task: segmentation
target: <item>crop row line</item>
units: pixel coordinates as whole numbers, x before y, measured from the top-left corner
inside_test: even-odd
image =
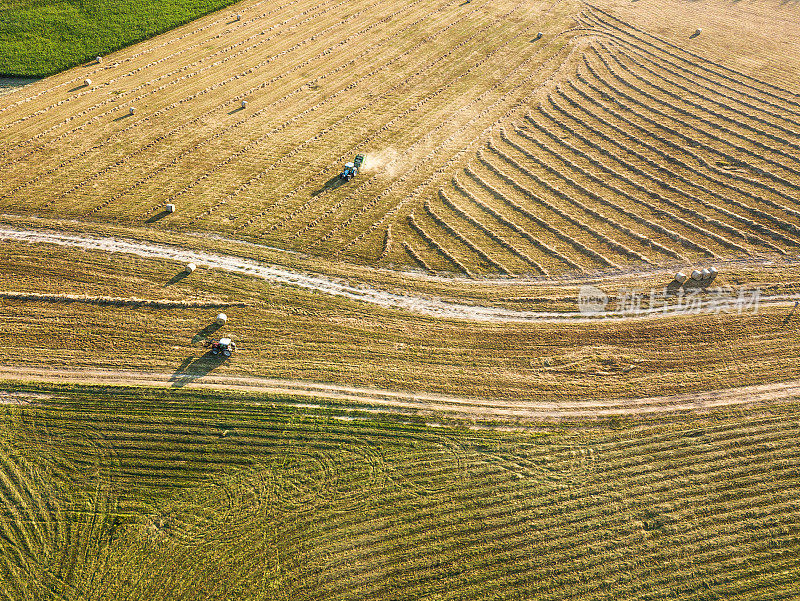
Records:
[[[480,175],[473,170],[471,166],[464,167],[464,173],[485,190],[492,196],[517,213],[553,235],[557,238],[573,247],[580,253],[597,260],[607,265],[614,265],[610,261],[595,256],[595,252],[563,231],[535,215],[484,180]],[[550,254],[575,269],[583,271],[583,267],[555,249],[536,239],[536,243],[540,248],[548,250]],[[504,220],[504,224],[533,243],[535,238],[525,230],[508,220]],[[493,214],[496,218],[501,215],[495,210]]]
[[[704,100],[711,104],[724,108],[742,117],[752,119],[762,124],[780,129],[792,136],[797,137],[797,133],[769,122],[760,117],[742,111],[735,108],[728,103],[724,103],[706,95],[692,90],[677,81],[657,72],[642,60],[635,57],[634,53],[627,52],[619,45],[617,53],[603,41],[597,41],[598,46],[614,59],[626,72],[631,74],[641,81],[645,82],[677,101],[688,105],[705,114],[710,115],[733,126],[737,126],[748,131],[750,135],[741,134],[729,128],[725,130],[775,153],[796,163],[798,162],[797,156],[770,145],[764,144],[749,136],[753,134],[763,136],[773,141],[796,150],[800,150],[800,146],[783,137],[750,125],[740,118],[733,118],[719,111],[691,100],[689,96],[695,96]],[[654,79],[646,78],[633,70],[620,59],[620,55],[642,70],[652,75]],[[654,81],[662,82],[670,85],[686,93],[682,95],[667,89],[661,85],[654,85]]]
[[[459,206],[446,195],[443,189],[439,189],[439,197],[444,205],[464,220],[501,246],[514,256],[531,266],[540,274],[545,274],[546,272],[543,267],[524,252],[516,247],[510,242],[468,214],[464,209]]]
[[[513,177],[506,174],[494,165],[487,161],[483,161],[486,166],[502,179],[519,191],[535,200],[560,216],[566,221],[576,226],[581,230],[585,231],[601,242],[623,255],[647,263],[652,262],[646,257],[598,231],[589,224],[536,195],[526,187],[516,181]],[[538,177],[535,173],[505,153],[490,140],[488,148],[512,167],[521,173],[529,177],[564,200],[574,202],[572,198],[555,186]],[[520,146],[513,143],[508,137],[504,128],[501,128],[501,139],[523,154],[527,158],[533,158],[531,153],[524,151]]]
[[[479,248],[476,244],[458,231],[454,226],[449,223],[430,206],[430,202],[426,200],[424,204],[424,209],[431,219],[438,225],[475,254],[486,263],[498,271],[506,275],[510,275],[510,271],[508,268],[491,257],[484,251]]]
[[[672,57],[689,63],[695,68],[706,72],[741,86],[746,87],[758,92],[772,97],[794,107],[800,108],[800,103],[793,98],[787,98],[780,93],[796,98],[795,94],[785,89],[763,81],[694,53],[627,23],[596,6],[586,3],[594,12],[602,14],[607,19],[602,23],[608,27],[621,30],[618,26],[611,24],[611,20],[618,22],[630,30],[635,31],[642,35],[655,40],[662,45],[657,48],[662,52]],[[776,94],[744,82],[748,80],[766,88],[770,88],[781,94]],[[677,51],[689,56],[695,60],[689,60],[678,55]],[[800,111],[792,111],[792,109],[784,109],[799,115]],[[707,65],[712,65],[719,70],[710,69]],[[723,71],[734,74],[732,76],[723,74]],[[672,52],[666,48],[673,48]]]
[[[657,242],[651,238],[633,230],[625,225],[592,207],[583,203],[575,197],[570,196],[569,201],[581,210],[595,218],[600,220],[626,235],[634,239],[642,245],[679,260],[686,261],[686,258],[672,249],[665,246]],[[536,159],[531,153],[514,142],[503,132],[503,140],[525,157]],[[514,131],[518,136],[522,136],[522,130],[516,125],[514,125]],[[633,257],[649,264],[650,260],[643,256]],[[645,223],[639,219],[634,218],[635,223]],[[526,169],[525,174],[530,170]]]
[[[796,203],[796,199],[766,183],[731,172],[722,171],[701,154],[692,150],[691,146],[698,145],[697,141],[669,125],[673,120],[667,115],[641,102],[618,88],[614,88],[614,92],[632,104],[629,105],[612,96],[606,82],[600,82],[606,89],[602,90],[579,73],[577,73],[576,80],[594,92],[597,96],[589,94],[583,90],[574,82],[568,81],[568,85],[587,102],[587,106],[601,106],[602,110],[612,115],[634,130],[642,132],[646,138],[653,138],[676,151],[674,155],[666,155],[676,157],[685,152],[707,169],[723,177],[729,177],[746,184],[771,192],[792,203]],[[743,188],[738,188],[739,192],[758,202],[764,202],[775,208],[800,218],[800,212],[752,193]],[[597,97],[607,98],[611,102],[628,111],[633,115],[649,124],[650,128],[645,128],[614,109],[598,104]],[[703,145],[704,149],[730,161],[737,162],[736,158],[718,149]],[[682,146],[665,136],[656,134],[657,129],[663,131],[685,142]],[[651,111],[664,118],[659,120],[648,116]]]
[[[179,132],[200,121],[205,117],[243,97],[247,96],[258,90],[264,89],[293,72],[328,54],[335,48],[344,45],[365,32],[387,21],[420,1],[416,0],[391,15],[350,36],[301,63],[295,65],[267,81],[254,86],[230,100],[221,103],[195,117],[190,121],[175,128],[126,156],[125,161],[151,148],[157,143]],[[62,162],[56,167],[15,188],[13,192],[38,180],[44,175],[49,175],[91,152],[100,149],[117,137],[147,122],[152,122],[154,117],[160,116],[181,105],[233,82],[249,72],[254,72],[269,62],[254,66],[243,73],[239,73],[196,92],[154,112],[126,127],[113,133],[104,141]],[[97,116],[88,122],[63,134],[23,156],[14,160],[18,161],[50,144],[67,137],[97,119]],[[304,89],[307,84],[304,84],[269,105],[272,106],[284,101]],[[343,65],[314,79],[314,82],[334,74],[347,66]],[[352,64],[371,49],[367,49],[358,56],[350,59],[346,64]],[[263,114],[263,108],[256,113]],[[257,114],[248,116],[251,120]],[[386,43],[385,40],[376,46]]]
[[[473,277],[468,268],[444,248],[417,223],[412,212],[407,218],[408,223],[412,230],[418,234],[429,246],[445,259],[469,277]]]
[[[183,99],[177,101],[159,110],[145,118],[111,135],[104,141],[60,163],[55,167],[17,186],[5,194],[3,198],[9,197],[21,189],[47,176],[51,175],[69,164],[95,150],[102,148],[115,137],[155,117],[163,114],[183,103],[188,102],[223,86],[267,64],[276,57],[272,57],[258,65],[251,67],[244,72],[233,75],[226,79],[211,85]],[[76,185],[75,189],[80,188],[93,179],[113,168],[121,165],[131,158],[151,148],[168,137],[177,133],[202,120],[205,116],[233,101],[229,100],[218,105],[209,111],[176,128],[165,134],[161,135],[136,151],[131,153],[101,173],[97,173]],[[251,119],[265,111],[265,106],[255,114],[248,116],[248,118],[230,126],[215,135],[214,140],[230,130],[243,124],[247,119]],[[245,92],[244,95],[266,87],[286,74],[284,73],[267,82],[258,85]],[[278,100],[272,104],[278,103],[304,88],[302,86],[286,97]],[[113,199],[92,210],[91,213],[109,204]],[[98,118],[98,116],[74,130],[80,129]],[[66,136],[73,132],[67,132],[55,140]],[[140,183],[148,180],[144,178]]]
[[[678,153],[671,154],[645,141],[647,139],[658,140],[677,151],[681,150],[680,146],[665,140],[654,131],[648,131],[640,128],[637,130],[649,135],[637,135],[625,130],[606,119],[588,110],[587,106],[595,106],[603,110],[598,104],[585,105],[577,102],[559,89],[558,96],[566,101],[576,113],[565,109],[550,95],[549,100],[551,105],[564,119],[576,121],[597,135],[662,172],[669,174],[684,183],[695,187],[721,201],[729,203],[765,220],[776,223],[780,229],[799,235],[800,231],[796,226],[759,209],[745,204],[732,196],[722,194],[700,183],[704,180],[773,207],[789,214],[795,213],[800,219],[800,213],[759,197],[723,181],[700,170],[680,158]],[[697,178],[691,179],[654,161],[625,144],[594,128],[590,128],[584,121],[572,115],[581,113],[655,154],[666,161],[683,168],[693,174]],[[555,117],[549,116],[552,121],[559,122]],[[762,224],[754,224],[757,230]],[[612,115],[616,112],[608,110]],[[625,123],[632,127],[632,123]]]
[[[219,50],[194,62],[160,75],[135,87],[124,93],[120,97],[127,96],[153,84],[188,70],[212,58],[228,52],[234,48],[266,33],[261,32],[225,48]],[[134,97],[132,101],[137,101],[177,83],[196,76],[203,72],[216,67],[270,41],[285,32],[280,32],[275,36],[270,36],[249,47],[223,59],[212,63],[139,96]],[[111,103],[117,102],[118,97],[112,97],[95,104],[73,115],[38,135],[44,135],[49,131]],[[17,120],[0,126],[0,132],[19,123],[38,116],[67,102],[66,99]],[[286,31],[294,29],[345,4],[346,0],[322,11],[318,14],[308,17],[304,20],[289,27]],[[316,5],[270,28],[275,29],[287,23],[297,17],[303,16],[335,0],[325,0],[322,4]],[[123,78],[134,75],[137,71],[133,71],[101,84],[107,87]],[[285,50],[264,61],[258,68],[289,51]],[[97,116],[93,120],[114,112],[121,107],[116,107]],[[346,18],[345,22],[351,18],[365,11],[362,10]],[[81,95],[90,93],[90,91],[84,91]],[[244,72],[251,72],[252,68]],[[329,30],[337,25],[332,25]]]
[[[242,125],[249,119],[253,119],[268,111],[271,107],[288,99],[306,87],[306,83],[279,99],[260,109],[245,119],[229,126],[196,144],[171,160],[170,163],[164,164],[152,171],[145,177],[139,180],[126,189],[110,198],[98,208],[102,208],[111,203],[145,183],[151,180],[153,176],[176,164],[202,146],[219,138],[233,129]],[[258,144],[269,136],[287,127],[306,114],[320,107],[345,91],[339,90],[314,106],[276,126],[265,136],[253,143]],[[312,83],[331,76],[356,61],[357,56],[346,63],[316,78]],[[418,23],[418,21],[391,36],[389,40],[398,36]],[[389,64],[398,60],[413,50],[413,48],[393,59]],[[365,79],[388,65],[384,65],[378,69],[360,78]],[[263,87],[282,76],[278,76],[265,84],[260,84],[259,88]],[[150,212],[152,212],[162,205],[158,203]],[[361,55],[368,53],[370,49],[366,49]],[[242,155],[249,147],[240,152]],[[258,177],[263,176],[262,172]],[[381,43],[385,43],[388,39]]]
[[[711,130],[706,130],[693,126],[694,130],[725,145],[734,146],[738,151],[795,174],[800,175],[796,170],[776,162],[763,155],[756,155],[753,151],[741,146],[736,146],[731,142],[720,136],[710,132],[718,130],[717,124],[697,114],[671,104],[638,86],[632,84],[617,72],[611,65],[605,56],[592,46],[593,55],[598,58],[612,77],[625,87],[630,89],[656,103],[665,106],[690,119],[695,119],[706,125]],[[782,184],[788,188],[796,190],[800,189],[799,185],[778,175],[751,164],[749,167],[762,175]],[[601,76],[597,72],[585,56],[584,63],[592,76],[605,85],[628,97],[618,86],[612,86]],[[668,118],[674,120],[670,115],[648,104],[651,110]],[[633,74],[646,85],[659,89],[655,84]],[[743,136],[732,132],[732,135],[746,141],[751,141]],[[752,142],[766,151],[770,148],[760,143]],[[736,158],[730,157],[734,162],[738,162]],[[612,55],[611,59],[616,60]]]
[[[739,113],[745,115],[769,126],[774,127],[796,138],[799,133],[780,125],[780,121],[796,125],[800,123],[787,118],[784,110],[776,105],[728,85],[716,82],[698,73],[690,71],[688,68],[661,56],[643,47],[634,37],[632,41],[620,35],[606,33],[607,37],[615,41],[615,43],[625,48],[626,54],[632,54],[637,56],[679,80],[687,81],[696,87],[706,91],[718,98],[722,98],[729,102],[736,103],[757,114],[736,109]],[[721,106],[728,107],[728,105],[705,95],[697,94]],[[762,119],[758,114],[767,114],[778,121],[773,122]],[[753,103],[757,102],[784,112],[779,112]],[[711,87],[711,85],[723,88],[724,92]],[[749,100],[741,100],[737,95],[743,96]],[[688,88],[681,88],[692,93]],[[699,79],[709,83],[701,83]]]
[[[14,103],[0,108],[0,114],[5,111],[31,101],[47,93],[53,92],[59,88],[82,81],[86,74],[93,75],[104,70],[115,69],[140,57],[151,53],[178,42],[216,26],[225,19],[218,19],[188,32],[175,36],[171,36],[165,41],[159,44],[144,44],[141,50],[113,64],[105,64],[72,79],[42,90],[32,96],[25,98]],[[170,59],[211,40],[220,38],[233,30],[229,28],[223,32],[210,38],[204,38],[201,42],[188,46],[130,72],[126,75],[145,69]],[[235,29],[243,27],[248,24],[298,3],[301,0],[292,0],[287,3],[276,7],[259,16],[243,22]],[[254,9],[268,0],[262,0],[251,5],[248,9]]]
[[[670,191],[716,212],[720,213],[753,229],[759,229],[774,239],[778,239],[793,245],[800,244],[786,236],[769,228],[698,197],[673,185],[625,160],[607,148],[601,148],[597,142],[584,136],[568,126],[553,119],[554,124],[559,124],[588,146],[613,160],[626,169],[658,185],[662,188]],[[695,216],[702,221],[748,241],[766,246],[779,253],[786,254],[782,249],[756,236],[725,223],[692,210],[679,202],[668,200],[669,206]],[[528,122],[556,142],[568,148],[569,150],[605,171],[612,169],[596,160],[574,146],[562,140],[539,123],[529,117]],[[540,113],[546,118],[552,118],[543,107],[539,107]],[[562,157],[565,162],[569,161],[571,167],[581,169],[577,165]],[[602,138],[607,137],[601,132],[597,132]],[[664,199],[667,198],[659,195],[655,198]],[[709,236],[713,234],[707,230]]]

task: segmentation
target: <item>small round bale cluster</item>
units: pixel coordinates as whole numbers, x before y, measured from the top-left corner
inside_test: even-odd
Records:
[[[688,276],[683,272],[677,272],[674,277],[674,281],[681,285],[689,283],[695,285],[701,285],[704,287],[710,285],[715,279],[719,271],[715,267],[696,269],[691,272],[690,276]]]

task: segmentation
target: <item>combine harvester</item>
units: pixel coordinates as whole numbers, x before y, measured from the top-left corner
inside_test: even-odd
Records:
[[[350,181],[358,172],[365,158],[364,154],[357,154],[353,162],[346,163],[342,172],[340,175],[340,178],[345,181]]]

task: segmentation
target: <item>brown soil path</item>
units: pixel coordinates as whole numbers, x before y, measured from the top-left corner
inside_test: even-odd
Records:
[[[342,297],[386,308],[405,310],[441,318],[496,322],[547,322],[624,320],[689,315],[710,310],[710,301],[702,301],[691,314],[675,307],[657,308],[633,314],[607,313],[599,317],[574,311],[525,311],[500,307],[459,303],[428,296],[417,295],[411,292],[400,293],[387,291],[351,280],[347,282],[323,275],[298,271],[245,258],[185,249],[178,247],[126,239],[64,233],[46,230],[26,230],[0,226],[0,240],[61,245],[114,253],[126,253],[153,259],[163,259],[196,264],[261,278],[275,284],[293,286]],[[760,303],[766,305],[791,305],[796,301],[795,295],[779,295],[760,298]]]
[[[790,401],[800,396],[800,380],[703,392],[634,399],[608,399],[577,401],[510,402],[501,400],[454,397],[424,393],[399,392],[368,388],[349,387],[331,384],[243,376],[206,374],[200,378],[189,374],[87,369],[60,369],[0,366],[0,381],[64,383],[99,385],[226,390],[308,397],[320,402],[328,400],[343,408],[424,416],[438,416],[478,421],[492,420],[515,421],[643,415],[683,411],[705,411],[721,407]],[[321,407],[325,405],[312,403],[304,406]]]

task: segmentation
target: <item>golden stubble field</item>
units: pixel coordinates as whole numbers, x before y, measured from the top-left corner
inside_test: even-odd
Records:
[[[792,8],[767,1],[738,6],[716,3],[642,3],[380,2],[370,6],[297,0],[284,3],[244,2],[236,6],[240,21],[223,11],[136,46],[5,95],[0,106],[0,208],[7,224],[167,239],[218,252],[229,250],[385,288],[519,310],[573,311],[582,277],[611,287],[663,288],[673,271],[720,265],[725,285],[754,284],[784,295],[797,293],[793,263],[800,241],[800,114],[791,56],[779,71],[773,50],[796,39]],[[631,396],[759,383],[795,377],[796,343],[789,306],[765,306],[759,315],[717,315],[611,324],[492,324],[441,320],[269,285],[243,276],[207,273],[164,287],[181,265],[54,248],[4,244],[4,291],[132,297],[180,302],[247,302],[248,307],[229,309],[244,344],[237,360],[224,368],[251,374],[491,396]],[[105,365],[114,368],[177,369],[198,350],[187,345],[208,323],[212,307],[135,307],[3,298],[4,325],[18,345],[2,352],[6,364]],[[368,156],[362,173],[346,185],[336,179],[342,164],[360,150]],[[232,239],[265,245],[246,248]]]
[[[94,63],[68,71],[4,97],[0,112],[0,210],[11,213],[187,231],[211,231],[309,253],[318,257],[465,275],[516,274],[547,275],[796,252],[800,242],[798,195],[800,107],[795,91],[797,22],[792,7],[764,0],[741,6],[718,2],[615,3],[539,2],[383,2],[365,7],[343,2],[297,2],[279,5],[243,1],[238,22],[224,11]],[[368,155],[363,172],[345,186],[335,178],[343,163],[359,152]],[[178,206],[173,216],[161,212],[167,202]]]
[[[101,366],[105,369],[173,373],[178,385],[210,376],[236,374],[494,399],[499,401],[570,400],[601,398],[633,398],[767,383],[798,378],[797,312],[788,303],[730,312],[615,322],[564,322],[492,323],[436,318],[407,311],[387,309],[294,287],[270,285],[260,278],[201,267],[188,277],[181,277],[182,263],[38,244],[4,243],[0,246],[0,254],[6,262],[0,290],[87,297],[88,301],[5,297],[0,302],[0,332],[13,343],[0,350],[2,365],[57,368]],[[542,308],[575,311],[578,283],[535,290],[543,298]],[[201,342],[226,333],[232,335],[240,348],[231,361],[208,363]],[[741,279],[736,274],[722,274],[717,283],[721,286],[766,286],[775,276],[776,268],[760,267]],[[155,307],[102,305],[90,300],[98,297],[162,300],[176,304]],[[786,278],[772,294],[796,294],[798,279]],[[219,310],[228,314],[229,324],[215,329],[213,322]],[[798,266],[779,266],[784,276],[797,275]],[[614,285],[622,289],[635,283],[629,278]],[[418,293],[431,296],[430,281]],[[186,303],[206,303],[199,307],[179,306]]]
[[[771,0],[749,2],[438,0],[362,4],[332,0],[286,0],[280,3],[246,1],[157,38],[1,97],[0,128],[0,374],[10,374],[0,393],[0,595],[13,599],[667,599],[796,599],[798,575],[798,408],[792,394],[800,377],[797,295],[800,291],[800,140],[796,6]],[[760,309],[602,322],[574,319],[582,284],[592,284],[614,296],[627,289],[664,289],[676,272],[719,267],[715,287],[764,291]],[[496,311],[573,314],[571,320],[485,321],[447,318],[354,300],[258,277],[269,266],[348,287]],[[258,260],[258,270],[199,267],[190,274],[172,251],[227,254],[233,263]],[[209,360],[202,342],[224,334],[237,341],[237,353],[225,363]],[[367,153],[364,172],[345,185],[335,179],[341,165],[358,151]],[[763,384],[757,395],[722,389]],[[22,242],[48,232],[61,243]],[[256,387],[268,378],[284,380],[269,391]],[[230,318],[224,328],[213,325],[220,310]],[[241,391],[210,389],[248,381]]]

